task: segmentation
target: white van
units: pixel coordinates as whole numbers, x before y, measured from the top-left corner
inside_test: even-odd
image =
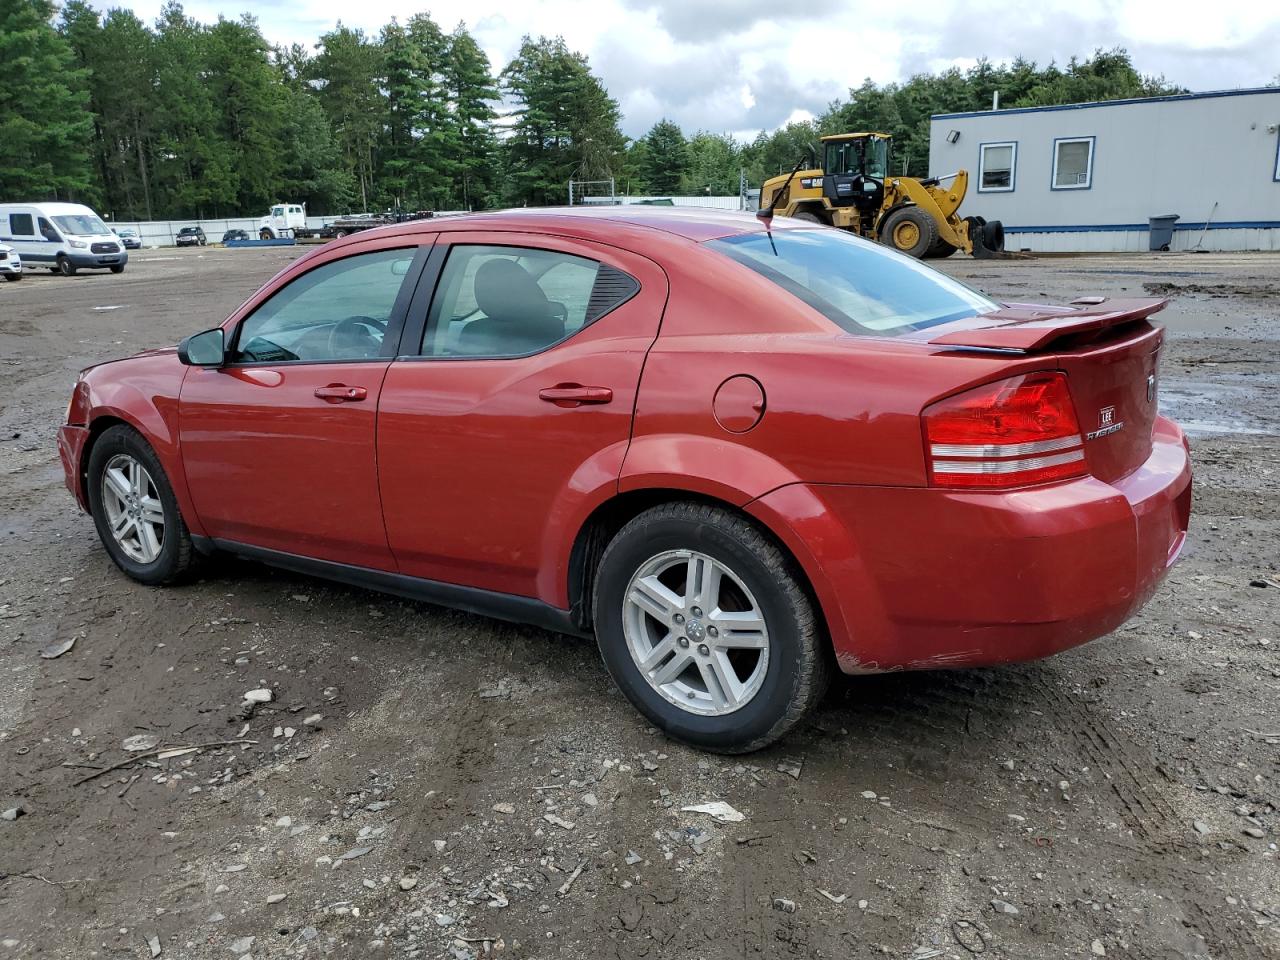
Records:
[[[79,204],[46,202],[0,203],[0,242],[14,247],[28,267],[41,265],[65,276],[73,275],[78,268],[110,269],[114,273],[123,272],[129,256],[122,243],[91,208]]]

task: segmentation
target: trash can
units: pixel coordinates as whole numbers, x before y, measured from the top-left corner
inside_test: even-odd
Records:
[[[1149,251],[1168,251],[1173,240],[1174,225],[1181,215],[1164,215],[1149,217]]]

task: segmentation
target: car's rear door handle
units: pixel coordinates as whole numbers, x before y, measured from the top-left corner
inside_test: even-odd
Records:
[[[574,407],[587,404],[606,404],[612,401],[613,395],[611,388],[599,386],[587,386],[575,383],[561,383],[554,387],[544,388],[538,392],[540,399],[564,407]]]
[[[361,386],[351,386],[339,383],[334,383],[315,388],[314,395],[330,403],[357,402],[365,400],[367,396],[367,389]]]

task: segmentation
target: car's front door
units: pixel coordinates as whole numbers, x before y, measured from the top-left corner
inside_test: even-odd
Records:
[[[375,433],[379,393],[428,247],[400,246],[387,237],[382,248],[324,261],[286,284],[254,308],[229,335],[228,364],[218,369],[192,367],[183,383],[179,414],[181,449],[189,491],[200,522],[211,537],[309,557],[393,571],[376,480]]]
[[[419,289],[425,291],[438,259],[442,264],[423,333],[407,325],[403,355],[388,369],[379,410],[378,441],[379,473],[389,540],[403,574],[551,601],[558,572],[543,564],[550,530],[569,524],[577,501],[617,479],[630,434],[635,398],[644,359],[658,332],[667,292],[665,274],[650,260],[599,244],[527,234],[442,234]]]

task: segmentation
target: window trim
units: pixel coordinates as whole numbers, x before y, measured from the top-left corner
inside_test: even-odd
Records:
[[[977,193],[998,193],[1013,192],[1016,188],[1016,176],[1018,145],[1018,141],[1014,140],[998,141],[979,143],[979,150],[977,186]],[[988,147],[1011,147],[1010,185],[1006,187],[985,187],[982,182],[985,169],[985,154]]]
[[[567,239],[579,243],[576,239],[547,235],[521,234],[518,239],[493,239],[491,234],[480,238],[459,234],[435,245],[425,266],[408,313],[410,318],[402,331],[396,361],[437,362],[521,360],[544,354],[569,342],[640,294],[644,285],[634,274],[597,256],[591,256],[546,245],[536,245],[530,241]],[[566,336],[537,350],[522,354],[480,355],[426,355],[421,351],[430,329],[431,311],[441,291],[444,270],[453,248],[474,246],[501,247],[550,253],[594,262],[600,266],[608,266],[630,277],[635,285],[631,294],[597,317]]]
[[[245,324],[263,307],[289,287],[316,270],[362,256],[401,250],[414,250],[413,257],[395,299],[379,354],[374,357],[353,358],[278,360],[229,360],[223,368],[236,368],[367,363],[375,363],[393,360],[400,345],[407,313],[411,306],[413,297],[421,281],[424,266],[434,248],[434,243],[410,243],[352,250],[345,256],[327,258],[296,274],[264,296],[243,315],[235,321],[228,343],[227,356],[234,356]]]
[[[1091,189],[1096,155],[1096,136],[1092,135],[1054,138],[1051,170],[1050,189],[1056,191],[1085,190]],[[1086,183],[1061,186],[1057,185],[1057,179],[1059,159],[1059,144],[1066,143],[1088,142],[1089,146],[1088,162],[1086,169]]]
[[[1276,147],[1275,166],[1273,174],[1273,182],[1280,182],[1280,132],[1277,132],[1276,138],[1277,142]]]

